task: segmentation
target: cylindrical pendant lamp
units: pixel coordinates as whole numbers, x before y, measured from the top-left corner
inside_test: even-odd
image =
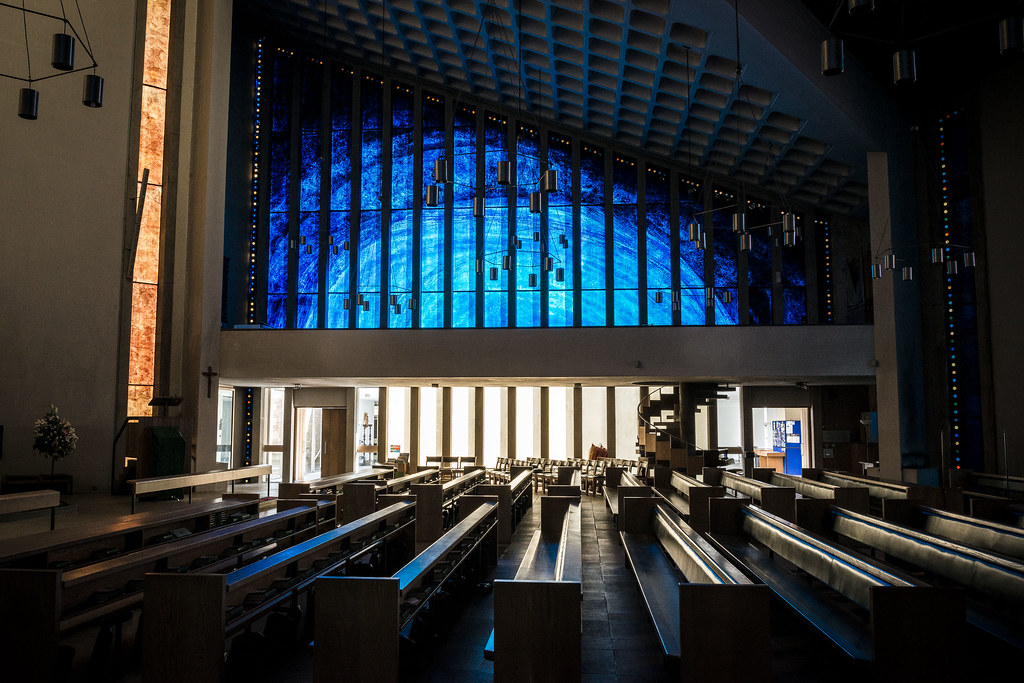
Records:
[[[536,273],[530,273],[528,279],[529,283],[529,287],[536,287],[538,280]]]
[[[425,204],[429,207],[437,207],[440,203],[440,199],[439,186],[435,184],[427,185],[426,190]]]
[[[18,116],[27,120],[36,120],[38,117],[39,92],[32,88],[22,88],[20,91]]]
[[[549,169],[544,171],[541,177],[540,188],[542,192],[555,192],[559,190],[557,169]]]
[[[472,215],[478,218],[484,216],[484,198],[481,196],[477,196],[473,198],[472,211]]]
[[[564,275],[565,271],[563,267],[555,268],[555,280],[558,282],[563,282],[565,278]]]
[[[746,214],[743,212],[736,212],[732,217],[732,226],[733,232],[738,233],[746,232]]]
[[[848,0],[848,13],[852,15],[858,15],[865,14],[874,10],[874,0]]]
[[[902,279],[905,281],[913,281],[913,270],[911,266],[904,266],[901,271]]]
[[[511,162],[507,160],[501,160],[497,162],[496,172],[497,182],[500,185],[507,185],[511,184]]]
[[[998,28],[999,50],[1001,55],[1005,55],[1009,52],[1015,52],[1020,51],[1024,42],[1024,23],[1020,17],[1010,17],[999,21]]]
[[[64,33],[58,33],[53,35],[51,65],[56,69],[64,71],[74,70],[75,42],[74,36]]]
[[[821,70],[824,75],[829,76],[838,75],[843,73],[845,67],[844,50],[844,45],[842,39],[834,38],[825,39],[821,44]]]
[[[693,242],[697,242],[700,237],[700,227],[696,221],[691,221],[688,226],[688,232],[689,240]]]
[[[739,237],[739,247],[740,251],[750,251],[752,244],[752,239],[750,233],[741,233]]]
[[[491,267],[489,270],[489,276],[490,280],[494,281],[498,280],[498,267]]]
[[[952,275],[958,274],[958,261],[954,260],[946,261],[946,273]]]
[[[912,83],[916,82],[916,56],[914,50],[899,50],[893,54],[893,64],[894,84]]]
[[[931,259],[932,263],[942,263],[945,259],[945,255],[943,247],[933,247],[931,250]]]
[[[963,254],[963,260],[966,267],[974,267],[976,264],[976,259],[974,251],[968,251]]]

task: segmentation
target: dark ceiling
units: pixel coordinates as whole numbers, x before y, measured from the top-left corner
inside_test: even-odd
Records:
[[[876,0],[878,7],[866,17],[848,17],[845,0],[643,0],[384,0],[252,0],[239,4],[256,23],[312,49],[388,69],[393,73],[492,103],[503,113],[546,120],[692,167],[696,174],[713,174],[750,187],[769,188],[786,203],[794,201],[846,214],[864,215],[867,206],[865,152],[884,148],[901,114],[896,104],[916,97],[891,85],[891,54],[896,43],[918,48],[919,92],[959,86],[947,74],[969,70],[981,48],[996,54],[996,16],[1020,6],[1020,1],[977,0],[972,3]],[[848,41],[847,73],[829,79],[820,74],[819,47],[829,27]]]

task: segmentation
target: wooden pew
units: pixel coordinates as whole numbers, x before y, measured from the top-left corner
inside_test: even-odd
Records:
[[[393,469],[367,468],[355,471],[321,478],[307,482],[289,483],[283,483],[279,485],[278,494],[280,498],[297,498],[304,495],[323,495],[339,493],[343,485],[351,482],[382,479]]]
[[[626,497],[648,497],[653,495],[651,488],[642,484],[622,466],[607,466],[605,470],[603,487],[606,506],[611,513],[613,520],[617,521],[619,513],[621,500]]]
[[[875,508],[880,507],[880,501],[886,499],[894,499],[915,500],[934,507],[942,507],[944,503],[944,498],[942,490],[934,487],[855,476],[843,473],[811,468],[804,468],[802,476],[809,479],[844,487],[855,487],[866,488]]]
[[[661,498],[628,498],[623,501],[622,528],[620,532],[626,564],[633,572],[667,658],[678,661],[682,680],[706,680],[767,681],[771,679],[770,592],[766,586],[757,584],[685,522]],[[736,643],[742,643],[742,656],[737,656]]]
[[[439,471],[435,469],[426,469],[415,473],[394,479],[353,481],[342,485],[342,494],[339,498],[343,509],[341,519],[342,523],[346,523],[364,516],[379,508],[379,498],[412,492],[412,485],[436,482],[439,478]]]
[[[0,516],[50,508],[50,531],[54,530],[55,526],[54,512],[56,508],[60,506],[60,492],[53,490],[40,490],[6,494],[0,495]]]
[[[555,480],[547,485],[547,495],[552,496],[559,496],[580,497],[582,489],[582,477],[581,470],[576,467],[568,467],[558,466],[555,472]]]
[[[796,522],[796,490],[791,486],[778,486],[768,483],[716,468],[705,468],[703,478],[704,482],[714,485],[721,485],[741,496],[746,496],[757,502],[766,511],[792,522]]]
[[[845,487],[799,476],[781,473],[769,468],[754,468],[752,478],[767,483],[777,486],[794,488],[797,495],[808,498],[830,501],[837,506],[864,513],[869,513],[870,499],[868,488],[858,487]]]
[[[1024,499],[1024,477],[1003,475],[961,470],[950,470],[950,481],[952,486],[975,492],[1001,496],[1006,498],[1019,500]]]
[[[579,680],[581,675],[582,593],[582,545],[580,505],[579,498],[547,496],[541,498],[541,528],[535,532],[513,580],[495,580],[494,585],[494,627],[485,652],[490,648],[494,661],[494,678],[495,682],[528,680],[557,682]]]
[[[964,601],[959,591],[933,587],[871,558],[851,552],[777,516],[749,504],[749,499],[720,498],[711,500],[711,530],[707,536],[717,548],[752,577],[769,586],[780,602],[815,628],[855,662],[871,663],[875,674],[889,680],[945,680],[957,667],[964,634]],[[805,578],[794,575],[789,568],[794,565],[805,573]],[[833,507],[835,514],[858,515]],[[848,603],[833,597],[838,592]]]
[[[68,569],[85,565],[123,553],[246,520],[257,516],[259,509],[259,499],[215,501],[173,510],[149,511],[132,515],[125,515],[106,522],[89,523],[50,532],[43,532],[5,540],[0,551],[0,567]]]
[[[707,531],[709,522],[708,502],[710,498],[725,496],[725,487],[711,485],[666,467],[656,467],[654,471],[655,481],[655,493],[667,502],[680,515],[687,521],[690,527],[699,532]]]
[[[503,549],[510,544],[513,533],[525,514],[532,506],[533,501],[532,472],[529,468],[522,468],[512,480],[506,483],[481,484],[473,490],[476,495],[496,496],[498,501],[498,540],[499,548]]]
[[[1020,560],[1024,560],[1024,529],[921,505],[914,501],[884,500],[882,519],[938,537],[942,537],[966,546]]]
[[[184,488],[188,488],[188,499],[191,504],[193,490],[197,486],[227,482],[231,483],[233,493],[235,481],[267,475],[267,497],[270,495],[270,478],[272,467],[268,464],[196,473],[190,473],[130,480],[127,482],[131,489],[131,513],[135,512],[136,502],[139,495],[168,491]]]
[[[484,483],[486,479],[486,472],[481,468],[441,483],[412,485],[412,494],[416,496],[417,506],[417,518],[415,532],[416,551],[420,552],[435,541],[457,522],[460,509],[457,503],[460,497],[473,492],[476,487]]]
[[[328,683],[336,681],[398,681],[400,672],[400,636],[415,648],[414,623],[427,624],[437,602],[443,602],[445,596],[439,590],[455,578],[466,575],[473,577],[482,576],[488,566],[497,563],[497,500],[483,496],[463,496],[459,501],[462,520],[391,576],[386,578],[325,577],[316,581],[315,643],[313,679],[315,683]],[[431,625],[424,625],[429,634],[433,632]]]
[[[204,573],[229,571],[315,534],[319,512],[314,506],[285,511],[128,553],[86,566],[62,572],[58,570],[0,569],[0,604],[13,598],[8,592],[20,593],[17,599],[54,607],[57,611],[52,613],[37,609],[21,614],[17,620],[5,620],[0,627],[0,640],[17,639],[13,631],[29,630],[37,635],[34,653],[54,650],[58,644],[85,627],[97,626],[108,629],[115,639],[108,647],[120,651],[122,644],[122,624],[132,622],[143,599],[143,579],[147,572]],[[41,572],[56,574],[55,580],[37,578]],[[57,590],[56,596],[32,591]],[[100,666],[100,661],[89,661],[90,668]],[[83,636],[78,641],[86,641],[92,636]]]
[[[911,566],[945,583],[953,582],[967,590],[966,620],[971,625],[1024,653],[1024,562],[909,527],[858,513],[833,507],[828,511],[832,518],[831,528],[837,537]],[[951,528],[952,519],[938,522],[945,530]]]
[[[281,608],[298,606],[318,577],[346,571],[356,562],[400,536],[413,522],[416,503],[404,500],[358,520],[331,530],[228,574],[205,574],[189,575],[155,573],[146,575],[145,586],[142,662],[142,678],[149,683],[179,683],[184,680],[199,683],[222,683],[228,639],[233,635],[257,628],[259,622]],[[346,620],[357,628],[366,622],[349,616]]]

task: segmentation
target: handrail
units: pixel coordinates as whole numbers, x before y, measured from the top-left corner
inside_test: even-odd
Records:
[[[692,446],[696,449],[696,444],[690,443],[662,428],[657,426],[644,415],[643,409],[645,406],[645,402],[649,402],[653,398],[660,397],[661,392],[666,388],[664,385],[656,388],[639,402],[637,406],[637,412],[639,421],[644,425],[646,430],[661,436],[668,436],[670,443],[670,448],[673,441],[680,447]]]

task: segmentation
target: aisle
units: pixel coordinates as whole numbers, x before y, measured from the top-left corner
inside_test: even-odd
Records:
[[[583,564],[583,607],[582,678],[583,682],[620,681],[659,681],[678,680],[665,669],[655,633],[650,623],[634,579],[625,565],[613,522],[600,497],[584,496],[581,503]],[[471,597],[429,663],[415,680],[426,681],[493,681],[493,663],[483,658],[483,649],[493,625],[493,596],[488,593]],[[540,499],[538,495],[532,510],[520,524],[510,546],[500,558],[491,578],[513,578],[533,533],[540,525]]]

